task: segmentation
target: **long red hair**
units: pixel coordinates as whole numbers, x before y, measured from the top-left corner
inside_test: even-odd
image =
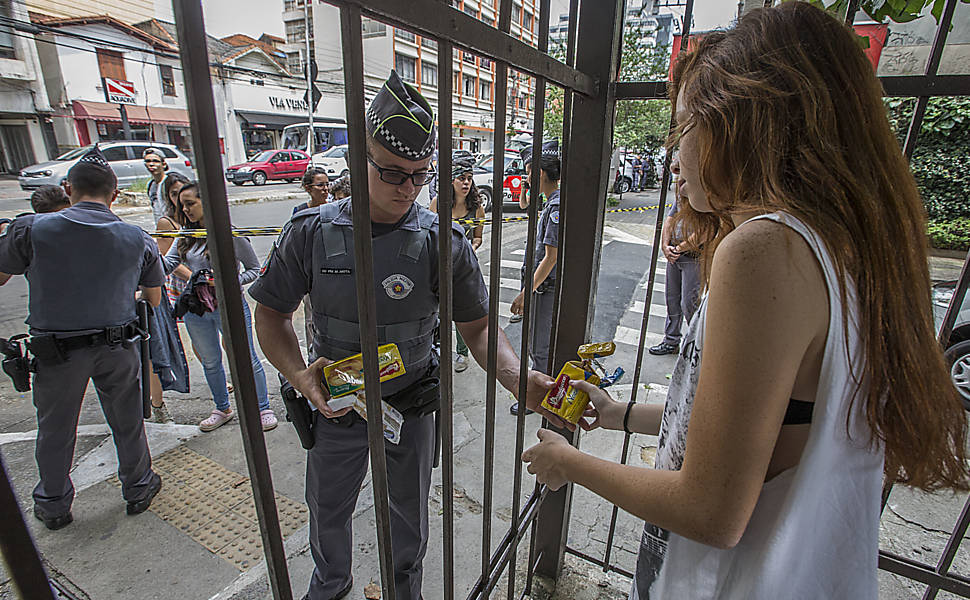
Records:
[[[814,229],[827,245],[841,280],[853,282],[858,296],[859,330],[866,350],[850,411],[863,411],[872,433],[871,443],[884,444],[887,476],[923,490],[968,488],[966,453],[967,419],[937,343],[932,316],[925,213],[913,177],[888,122],[879,82],[850,28],[826,13],[804,2],[786,2],[777,7],[751,11],[733,30],[708,33],[675,66],[669,98],[675,104],[680,93],[687,119],[680,128],[695,127],[698,139],[700,180],[715,212],[702,214],[686,207],[677,215],[702,244],[707,266],[718,243],[733,228],[730,215],[754,210],[788,212]],[[846,307],[846,288],[838,290]]]

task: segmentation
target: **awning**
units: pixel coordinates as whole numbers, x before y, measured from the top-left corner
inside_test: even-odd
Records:
[[[264,128],[281,129],[288,125],[307,122],[309,117],[305,114],[293,115],[282,115],[278,114],[236,110],[236,114],[243,118],[249,126],[254,126],[258,128]],[[314,115],[314,123],[317,125],[329,125],[346,126],[342,120]]]
[[[156,124],[189,127],[189,117],[187,111],[183,109],[160,107],[147,107],[139,105],[126,105],[126,110],[129,122],[138,125]],[[121,122],[119,105],[110,103],[75,100],[72,104],[75,119],[87,119],[104,122]]]

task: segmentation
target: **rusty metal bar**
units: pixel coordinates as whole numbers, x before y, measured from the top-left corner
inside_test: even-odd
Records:
[[[568,66],[520,40],[489,25],[453,7],[437,2],[431,8],[428,1],[370,0],[334,0],[346,5],[358,6],[367,16],[409,29],[421,35],[451,42],[455,47],[463,49],[513,65],[518,70],[537,76],[541,76],[564,87],[573,89],[585,95],[596,94],[596,83],[593,77]]]
[[[487,598],[488,593],[485,589],[485,584],[496,570],[500,573],[504,568],[506,563],[500,563],[502,556],[505,556],[504,551],[509,546],[516,531],[510,528],[506,532],[496,549],[486,561],[485,567],[469,593],[467,600],[471,600],[481,598]],[[541,500],[540,494],[534,494],[527,499],[520,515],[524,522],[533,504]]]
[[[924,73],[927,76],[933,76],[937,73],[956,6],[958,0],[947,0],[939,22]],[[914,151],[929,99],[927,95],[921,94],[918,98],[904,144],[904,153],[907,159],[911,159]]]
[[[351,5],[340,8],[343,67],[346,82],[345,97],[348,127],[349,165],[351,173],[356,292],[366,390],[380,390],[377,351],[378,346],[372,241],[366,156],[366,130],[364,112],[365,107],[361,13],[359,8]],[[396,598],[392,551],[387,475],[382,418],[382,399],[380,393],[366,393],[368,441],[370,457],[383,597],[391,599]]]
[[[970,598],[970,579],[955,574],[941,575],[933,571],[929,566],[896,554],[884,551],[879,551],[878,568],[888,572],[900,575],[916,582],[937,587],[941,590],[960,595],[960,596]]]
[[[240,416],[240,429],[252,487],[270,585],[275,600],[291,600],[292,596],[267,451],[261,425],[246,322],[243,311],[244,296],[238,279],[238,265],[231,232],[231,223],[219,149],[217,124],[207,53],[183,51],[180,56],[187,96],[187,102],[203,200],[204,216],[207,232],[207,245],[216,279],[215,289],[220,308],[222,329]],[[206,48],[206,36],[201,3],[196,0],[174,0],[179,48]]]
[[[452,199],[454,195],[451,175],[452,167],[452,141],[453,45],[447,41],[438,41],[438,109],[439,139],[438,182],[439,188],[437,205],[439,220],[438,228],[439,310],[440,325],[439,329],[441,357],[440,369],[441,403],[440,411],[443,524],[443,578],[445,600],[452,600],[454,596],[454,505],[453,414],[452,299],[453,295],[452,274]]]
[[[567,154],[563,165],[564,185],[569,195],[562,195],[560,214],[561,240],[559,255],[559,273],[562,289],[570,291],[561,295],[555,329],[556,335],[552,360],[554,373],[573,356],[576,348],[588,339],[593,314],[608,180],[608,170],[615,103],[611,86],[603,86],[595,96],[574,95],[572,107]],[[576,68],[604,82],[612,81],[616,72],[621,34],[623,0],[609,2],[582,2],[579,7],[576,56]],[[541,557],[536,572],[554,579],[560,574],[568,531],[572,486],[565,486],[558,491],[550,493],[539,509],[536,545]],[[560,430],[570,441],[575,442],[577,436],[565,430]],[[604,40],[607,33],[613,37]]]
[[[672,157],[670,152],[665,152],[653,244],[650,251],[650,262],[645,302],[646,308],[651,304],[656,278],[656,268],[659,262],[659,250],[661,242],[662,226],[665,216],[667,195],[672,176],[670,169]],[[649,310],[644,310],[641,322],[636,363],[631,394],[631,401],[636,402],[638,396],[644,356],[645,341],[649,323]],[[601,565],[606,572],[614,567],[610,563],[618,515],[618,507],[613,505],[604,558]],[[680,52],[686,53],[689,44],[690,24],[693,14],[694,0],[687,0],[684,20],[685,26],[680,42]],[[625,435],[621,455],[621,464],[627,464],[629,459],[630,435]],[[669,129],[672,133],[675,126],[675,107],[671,106]]]
[[[938,575],[944,577],[948,574],[953,561],[970,524],[970,497],[964,505],[959,518],[945,546],[941,556],[934,571]],[[932,584],[925,592],[923,596],[923,600],[935,600],[940,587],[935,584]]]
[[[482,544],[482,574],[488,572],[491,547],[495,437],[495,420],[496,412],[498,336],[500,328],[498,318],[501,284],[502,217],[504,206],[504,171],[506,115],[508,98],[508,64],[501,61],[495,61],[495,120],[493,130],[493,174],[491,191],[492,203],[491,210],[492,224],[490,235],[488,340],[486,366],[486,394],[485,439]],[[502,0],[499,7],[498,30],[508,33],[511,26],[512,0]]]
[[[12,580],[14,589],[21,597],[39,600],[54,600],[55,596],[38,551],[31,536],[4,464],[2,453],[0,453],[0,514],[4,515],[3,535],[0,535],[0,550],[8,572]]]
[[[620,567],[608,563],[607,561],[601,560],[566,545],[565,551],[567,554],[571,554],[586,561],[603,568],[604,573],[607,573],[611,571],[632,579],[634,574]]]
[[[944,349],[948,346],[950,337],[957,317],[964,303],[970,284],[970,253],[969,251],[963,265],[959,279],[952,296],[940,330],[938,334],[938,339]]]

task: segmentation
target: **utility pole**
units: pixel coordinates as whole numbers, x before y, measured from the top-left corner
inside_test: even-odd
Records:
[[[312,68],[311,53],[310,28],[310,2],[313,0],[304,0],[305,39],[306,43],[305,45],[306,55],[304,65],[307,88],[308,125],[307,140],[307,154],[312,157],[315,147],[315,135],[313,115],[316,102],[313,97],[313,82],[314,76],[311,72]]]

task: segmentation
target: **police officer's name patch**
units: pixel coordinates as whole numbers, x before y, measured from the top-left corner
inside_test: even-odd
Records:
[[[399,300],[406,298],[414,287],[414,283],[409,278],[402,274],[393,274],[384,279],[382,284],[387,294],[390,298]]]
[[[350,275],[352,272],[352,270],[348,268],[320,268],[320,275]]]

